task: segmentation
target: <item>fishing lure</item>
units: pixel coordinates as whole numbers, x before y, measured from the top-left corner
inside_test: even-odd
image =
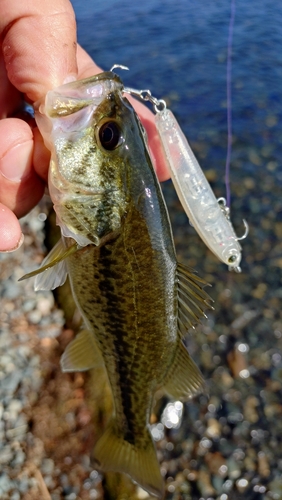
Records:
[[[173,113],[167,108],[164,100],[159,100],[152,96],[150,90],[137,90],[126,87],[124,91],[146,101],[150,101],[154,106],[156,127],[163,147],[173,183],[179,198],[191,224],[209,249],[223,262],[228,265],[229,269],[241,273],[240,263],[241,259],[241,248],[239,241],[245,238],[248,233],[248,225],[244,219],[245,232],[243,236],[238,239],[230,220],[230,211],[223,197],[217,200],[196,158]]]

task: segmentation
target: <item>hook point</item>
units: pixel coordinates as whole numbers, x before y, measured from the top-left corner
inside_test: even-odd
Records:
[[[246,220],[244,219],[243,218],[243,223],[245,228],[245,232],[244,233],[241,237],[237,237],[237,241],[240,241],[246,238],[249,232],[249,226]]]

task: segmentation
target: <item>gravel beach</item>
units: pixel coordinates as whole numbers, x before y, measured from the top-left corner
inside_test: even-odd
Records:
[[[213,299],[215,309],[186,340],[189,351],[202,371],[206,382],[206,392],[185,405],[165,399],[158,400],[152,416],[151,426],[166,487],[165,500],[282,500],[282,170],[281,98],[282,58],[282,7],[277,1],[241,2],[237,2],[234,31],[232,84],[233,98],[233,136],[231,166],[231,219],[238,235],[244,233],[243,218],[247,220],[250,229],[248,237],[243,241],[242,274],[232,273],[209,252],[190,226],[170,183],[165,183],[164,188],[179,260],[192,267],[212,286],[208,291]],[[33,279],[18,283],[21,276],[39,267],[45,255],[45,222],[50,206],[46,199],[21,221],[25,238],[23,246],[13,254],[0,254],[0,500],[145,500],[151,497],[124,477],[105,476],[92,469],[89,457],[98,433],[111,413],[103,374],[98,372],[63,374],[60,368],[60,356],[73,336],[79,322],[70,305],[65,314],[51,292],[33,292]],[[177,117],[217,196],[224,196],[224,167],[226,155],[226,60],[230,2],[164,2],[152,0],[140,4],[128,0],[119,3],[119,16],[113,0],[106,2],[85,2],[73,0],[78,22],[79,41],[101,67],[108,69],[115,63],[131,66],[125,77],[126,85],[138,88],[151,88],[152,94],[165,99]]]
[[[237,209],[241,214],[248,207],[249,236],[243,243],[242,274],[231,273],[210,254],[189,225],[170,184],[164,186],[180,261],[194,267],[212,286],[209,292],[215,302],[215,310],[186,342],[191,353],[203,372],[206,382],[206,392],[186,405],[160,400],[152,417],[152,432],[157,446],[162,472],[166,480],[166,499],[193,500],[282,499],[282,456],[281,452],[282,420],[282,340],[281,287],[282,265],[281,222],[276,220],[274,208],[266,210],[270,182],[273,203],[281,207],[279,187],[273,182],[271,172],[264,180],[265,191],[264,204],[260,204],[251,192],[253,184],[247,179],[233,186]],[[89,457],[96,431],[93,425],[91,405],[86,391],[88,374],[62,374],[59,365],[60,355],[74,333],[64,325],[64,315],[55,302],[52,292],[34,292],[32,280],[18,283],[19,278],[39,265],[44,255],[44,222],[47,210],[45,201],[22,221],[26,241],[16,253],[0,255],[1,290],[0,371],[0,498],[14,500],[105,499],[101,475],[90,467]],[[135,493],[116,495],[117,499],[150,498],[140,488]],[[208,177],[211,182],[216,182],[216,173],[210,170]],[[241,223],[235,219],[236,227]]]

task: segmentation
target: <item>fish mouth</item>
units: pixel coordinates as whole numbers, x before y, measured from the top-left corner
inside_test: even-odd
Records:
[[[122,81],[119,76],[111,71],[106,71],[81,80],[77,80],[62,85],[48,92],[47,93],[46,97],[51,94],[51,96],[54,92],[57,96],[59,95],[71,98],[78,98],[83,99],[83,97],[90,102],[95,96],[97,97],[99,90],[93,93],[92,91],[95,86],[100,82],[109,82],[109,85],[104,85],[103,91],[107,93],[112,91],[111,87],[123,89],[123,85]],[[33,108],[35,112],[42,112],[42,106],[44,103],[45,97],[37,101],[33,104]],[[112,85],[110,84],[112,81]]]

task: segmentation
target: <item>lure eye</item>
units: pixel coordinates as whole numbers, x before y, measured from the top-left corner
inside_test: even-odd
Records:
[[[121,137],[121,131],[119,127],[115,121],[108,121],[101,126],[99,130],[99,136],[100,142],[102,146],[105,150],[111,151],[115,149],[120,143]]]
[[[235,255],[231,255],[228,259],[228,263],[231,264],[235,262],[236,262],[237,258],[237,256]]]

